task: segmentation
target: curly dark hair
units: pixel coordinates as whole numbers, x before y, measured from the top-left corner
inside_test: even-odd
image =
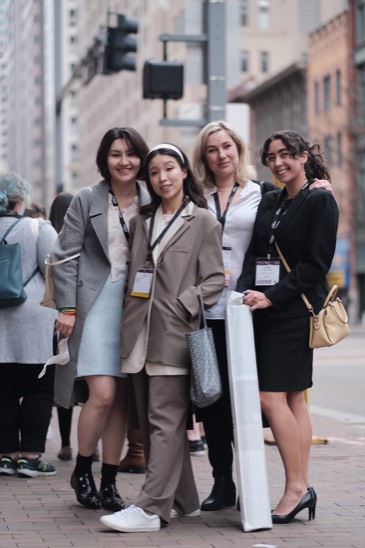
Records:
[[[291,156],[295,158],[302,155],[304,152],[308,152],[308,158],[304,167],[307,179],[311,180],[315,178],[331,180],[330,174],[323,158],[323,154],[318,143],[311,146],[311,143],[298,133],[288,130],[282,130],[272,134],[264,143],[264,144],[260,151],[261,163],[267,167],[267,158],[270,145],[274,140],[281,140],[289,152]]]
[[[150,216],[156,211],[161,202],[161,198],[154,191],[149,178],[148,169],[149,164],[156,155],[165,155],[173,157],[177,161],[181,168],[186,169],[187,174],[184,180],[184,195],[189,197],[197,206],[207,209],[207,205],[202,186],[197,182],[192,170],[190,163],[186,155],[178,146],[170,144],[180,151],[181,157],[178,152],[166,147],[164,148],[152,149],[147,156],[146,165],[146,181],[148,190],[151,196],[151,202],[148,204],[140,207],[140,212]]]

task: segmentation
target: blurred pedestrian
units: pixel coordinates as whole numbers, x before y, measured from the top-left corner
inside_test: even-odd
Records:
[[[72,460],[71,432],[73,409],[73,404],[68,409],[61,406],[57,406],[57,413],[59,428],[61,439],[61,448],[57,456],[61,460]],[[58,234],[61,230],[64,222],[64,217],[73,198],[73,194],[66,192],[58,193],[51,204],[49,219]],[[54,333],[54,352],[57,353],[57,332]]]
[[[44,262],[58,235],[49,222],[40,218],[34,219],[24,216],[24,211],[30,200],[31,185],[13,172],[0,175],[0,239],[5,237],[7,244],[19,243],[21,247],[21,266],[24,281],[29,280],[25,287],[27,298],[21,305],[0,308],[0,413],[2,418],[0,432],[0,475],[16,475],[29,478],[56,475],[56,468],[43,460],[42,455],[45,451],[46,438],[52,411],[54,387],[54,367],[49,367],[42,378],[38,378],[44,364],[52,355],[52,335],[56,316],[54,311],[40,306],[40,301],[44,293]]]

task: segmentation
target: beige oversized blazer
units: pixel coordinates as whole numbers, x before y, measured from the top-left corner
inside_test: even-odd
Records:
[[[128,289],[126,294],[121,334],[121,358],[127,358],[134,347],[145,321],[149,322],[146,358],[147,362],[185,368],[191,368],[185,334],[199,328],[198,315],[199,309],[196,286],[201,285],[205,308],[213,306],[218,300],[224,286],[224,272],[221,248],[221,226],[209,212],[190,203],[179,218],[180,226],[164,246],[155,266],[151,294],[150,298],[135,297],[130,295],[138,268],[146,263],[147,251],[147,239],[150,220],[141,214],[132,219],[130,227],[132,245]]]

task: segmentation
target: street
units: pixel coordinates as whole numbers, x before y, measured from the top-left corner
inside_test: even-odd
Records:
[[[234,507],[217,512],[202,512],[200,516],[172,520],[170,525],[158,532],[125,534],[106,529],[98,520],[106,511],[87,510],[78,504],[69,482],[75,461],[64,462],[57,459],[60,441],[55,409],[52,418],[53,436],[48,440],[45,459],[57,467],[57,477],[28,479],[0,476],[0,548],[29,548],[42,546],[46,548],[108,548],[114,546],[122,547],[159,548],[173,547],[225,548],[236,546],[247,548],[365,548],[365,486],[364,479],[365,417],[363,400],[364,378],[364,342],[365,328],[358,325],[347,339],[332,348],[317,350],[315,357],[314,387],[310,397],[314,434],[327,439],[327,444],[312,445],[310,468],[311,483],[319,494],[315,520],[308,521],[308,513],[302,512],[289,525],[275,525],[272,529],[247,533],[243,532],[239,514]],[[283,470],[277,447],[265,445],[265,450],[271,506],[277,501],[283,489]],[[192,457],[195,477],[201,501],[209,494],[212,483],[211,470],[207,457]],[[120,473],[117,480],[119,489],[127,504],[132,503],[143,482],[143,475]],[[77,450],[76,433],[80,408],[76,407],[73,420],[72,443],[75,455]],[[100,481],[100,462],[93,465],[96,481]]]
[[[314,350],[314,363],[313,386],[310,392],[310,407],[312,412],[321,415],[347,422],[365,424],[365,400],[364,396],[365,380],[365,326],[357,325],[350,326],[351,330],[350,336],[333,347]]]

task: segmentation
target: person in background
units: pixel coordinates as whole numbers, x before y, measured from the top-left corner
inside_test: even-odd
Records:
[[[72,404],[68,409],[57,405],[57,412],[59,428],[61,439],[61,448],[57,456],[61,460],[72,460],[71,434],[71,430],[73,410]],[[64,217],[73,198],[73,194],[66,192],[60,192],[54,199],[51,205],[49,219],[58,234],[61,230],[64,222]],[[57,347],[57,333],[54,336],[54,350],[56,353]]]
[[[251,242],[245,257],[242,272],[237,283],[237,291],[243,292],[243,302],[253,313],[256,354],[261,407],[270,426],[284,466],[285,476],[284,493],[272,512],[273,524],[289,523],[300,511],[308,508],[309,518],[315,517],[317,497],[313,487],[309,487],[308,472],[312,432],[310,417],[303,392],[312,386],[313,350],[309,348],[309,322],[308,311],[301,297],[303,292],[312,304],[316,314],[321,309],[328,292],[325,276],[330,268],[335,250],[339,214],[336,202],[332,194],[322,190],[310,193],[309,186],[316,179],[331,179],[318,144],[313,145],[298,133],[286,130],[273,133],[265,142],[261,151],[261,161],[284,186],[282,190],[267,193],[263,198],[258,209]],[[280,262],[277,244],[291,270],[287,272]],[[259,258],[266,258],[265,273],[261,267]]]
[[[211,465],[214,482],[211,492],[201,505],[201,511],[215,511],[235,504],[236,496],[236,489],[232,476],[233,452],[233,424],[231,410],[224,316],[228,291],[235,290],[237,281],[241,271],[244,257],[251,238],[257,210],[263,193],[278,188],[272,183],[255,181],[256,172],[251,163],[249,151],[239,134],[225,121],[215,121],[207,124],[198,134],[193,151],[193,169],[198,181],[205,190],[209,212],[220,221],[222,236],[221,252],[223,257],[225,272],[225,287],[218,303],[206,313],[208,325],[212,328],[223,387],[223,395],[215,404],[202,409],[196,409],[197,420],[203,421],[208,449],[208,457]],[[322,186],[331,190],[331,186],[327,181],[315,180],[310,189]]]
[[[124,508],[124,502],[116,487],[116,477],[127,427],[127,385],[125,373],[121,373],[120,356],[120,330],[123,298],[129,257],[130,234],[129,223],[140,205],[149,202],[149,195],[140,180],[143,176],[148,147],[141,135],[131,127],[115,127],[106,132],[100,143],[96,158],[96,163],[103,179],[89,187],[81,189],[72,200],[64,219],[64,224],[51,254],[51,263],[80,254],[74,258],[52,268],[57,307],[59,311],[56,327],[61,336],[68,338],[70,362],[67,366],[56,366],[55,402],[65,408],[70,407],[75,378],[85,378],[88,390],[88,399],[81,409],[78,425],[78,452],[75,468],[71,477],[71,485],[75,491],[78,502],[87,508],[96,509],[101,507],[113,511]],[[100,437],[102,441],[101,489],[97,490],[92,472],[93,453]]]
[[[144,474],[146,470],[146,466],[141,433],[139,428],[128,428],[127,433],[127,440],[128,444],[127,453],[120,462],[118,466],[118,472],[129,473]]]
[[[21,247],[21,264],[24,281],[29,280],[25,287],[27,298],[22,304],[10,307],[0,308],[0,411],[2,418],[0,430],[0,475],[11,476],[16,475],[26,478],[55,476],[56,468],[42,459],[42,455],[45,451],[46,438],[52,411],[54,388],[54,367],[49,367],[42,378],[38,378],[44,364],[52,355],[52,339],[55,316],[54,310],[43,308],[39,303],[44,293],[44,262],[58,235],[49,221],[24,216],[24,211],[30,200],[31,185],[15,173],[5,173],[0,176],[0,240],[12,225],[15,225],[5,238],[8,244],[19,243]]]
[[[41,218],[46,219],[46,211],[44,207],[42,206],[37,205],[36,203],[32,202],[30,206],[25,209],[23,215],[26,216],[33,218]]]
[[[121,332],[121,346],[122,368],[133,376],[138,413],[147,463],[147,470],[143,486],[133,505],[114,514],[101,517],[102,524],[118,531],[131,532],[158,531],[163,523],[169,523],[172,516],[199,515],[199,500],[193,474],[186,431],[189,408],[189,378],[190,358],[185,334],[199,328],[198,285],[201,289],[204,303],[207,309],[217,302],[224,284],[223,265],[220,252],[220,226],[206,210],[206,202],[200,186],[196,184],[188,159],[181,149],[168,143],[163,143],[151,149],[147,158],[146,177],[152,203],[140,209],[140,214],[131,221],[131,253],[130,272]]]

